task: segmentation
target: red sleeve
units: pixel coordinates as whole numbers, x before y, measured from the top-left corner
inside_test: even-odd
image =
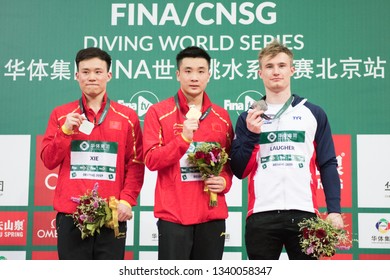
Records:
[[[257,154],[260,148],[260,145],[256,145],[252,152],[252,154],[249,160],[242,176],[242,178],[246,178],[251,172],[257,170],[258,164],[256,158],[257,158]]]
[[[50,170],[54,169],[61,164],[66,156],[69,156],[69,153],[72,137],[63,133],[61,127],[64,122],[58,121],[59,118],[56,113],[55,109],[51,114],[49,119],[48,124],[42,143],[41,158],[46,168],[50,169]]]

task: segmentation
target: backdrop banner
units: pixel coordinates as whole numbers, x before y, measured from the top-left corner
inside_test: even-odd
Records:
[[[1,97],[0,124],[0,258],[12,260],[44,260],[57,259],[55,217],[52,202],[59,169],[49,170],[44,167],[40,157],[41,142],[51,111],[57,106],[77,99],[82,95],[75,77],[76,69],[74,59],[78,50],[92,46],[104,49],[112,56],[112,78],[108,85],[108,94],[111,99],[134,109],[142,122],[150,105],[176,94],[179,86],[176,77],[176,54],[187,46],[196,45],[208,51],[211,56],[211,78],[206,91],[213,101],[229,111],[234,127],[240,113],[265,94],[262,82],[258,75],[258,52],[276,37],[294,52],[294,64],[296,71],[292,79],[292,91],[323,108],[328,115],[335,143],[341,181],[342,209],[347,227],[354,241],[351,250],[337,252],[333,259],[390,259],[390,174],[389,169],[390,147],[390,80],[388,76],[390,57],[389,14],[390,0],[338,0],[316,1],[311,0],[189,1],[160,1],[156,0],[104,1],[15,0],[3,2],[0,12],[0,93]],[[126,259],[143,260],[157,260],[158,234],[153,210],[156,173],[147,170],[138,206],[133,208],[134,218],[129,222],[126,243]],[[233,186],[227,197],[229,209],[224,260],[247,260],[244,231],[247,208],[247,180],[234,179]],[[322,213],[326,211],[320,176],[318,174],[318,197]],[[280,258],[288,259],[284,252]]]

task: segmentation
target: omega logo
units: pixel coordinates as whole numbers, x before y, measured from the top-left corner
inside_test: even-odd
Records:
[[[45,179],[45,187],[49,189],[50,190],[55,190],[58,177],[58,174],[54,173],[51,173],[47,175]],[[51,184],[53,180],[55,181],[55,185]],[[52,178],[56,178],[55,179],[51,180]]]
[[[46,230],[42,229],[38,230],[37,233],[38,238],[57,238],[57,233],[55,225],[56,219],[52,219],[51,223],[50,230]]]

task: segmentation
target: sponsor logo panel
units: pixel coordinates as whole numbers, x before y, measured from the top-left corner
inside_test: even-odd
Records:
[[[26,260],[26,251],[0,251],[0,261],[3,260]]]
[[[17,212],[19,211],[2,211],[0,214],[0,245],[6,245],[4,246],[10,245],[25,246],[27,238],[27,229],[28,213],[25,211]]]
[[[32,251],[32,260],[58,260],[58,255],[57,251]]]
[[[33,245],[57,245],[56,217],[56,212],[53,211],[49,212],[34,212],[33,231]]]
[[[357,181],[358,203],[358,207],[377,208],[390,208],[390,174],[389,169],[390,147],[390,135],[357,135]]]
[[[28,206],[29,184],[30,156],[30,143],[31,135],[0,135],[0,206]]]
[[[242,245],[242,231],[240,230],[236,230],[242,228],[242,213],[240,212],[229,212],[229,216],[227,220],[226,221],[226,232],[224,233],[225,237],[225,246],[228,247],[241,247]]]
[[[53,199],[58,177],[59,167],[55,168],[54,170],[50,170],[45,167],[40,157],[41,147],[41,143],[44,135],[37,135],[36,140],[36,159],[35,163],[36,165],[35,172],[34,195],[34,206],[52,206]]]
[[[358,213],[358,224],[359,248],[375,248],[390,249],[390,213]]]
[[[140,214],[140,224],[139,241],[139,245],[142,246],[157,246],[158,244],[158,230],[156,224],[158,219],[154,217],[154,215],[153,211],[141,211]]]
[[[351,148],[351,135],[333,135],[333,140],[334,140],[336,156],[338,164],[338,172],[340,177],[341,193],[341,207],[352,207],[352,171]],[[317,199],[319,207],[326,207],[324,191],[319,172],[317,170]]]
[[[359,254],[359,260],[390,260],[390,254]]]

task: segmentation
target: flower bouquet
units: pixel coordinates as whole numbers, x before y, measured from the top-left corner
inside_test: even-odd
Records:
[[[116,238],[119,234],[119,226],[117,220],[117,214],[116,209],[117,201],[114,197],[110,197],[110,202],[108,203],[106,199],[103,198],[98,195],[98,189],[99,185],[96,183],[92,191],[86,193],[78,198],[72,197],[71,200],[77,203],[77,209],[72,215],[74,222],[81,232],[81,238],[84,239],[90,236],[94,236],[95,232],[100,233],[100,228],[104,226],[114,229]]]
[[[310,255],[318,259],[322,257],[331,257],[336,253],[336,249],[343,250],[347,250],[351,248],[351,241],[349,237],[348,231],[344,229],[340,229],[336,228],[327,221],[319,217],[315,217],[310,219],[305,219],[298,224],[302,233],[301,236],[300,243],[302,250],[305,254]]]
[[[219,176],[222,170],[224,165],[228,159],[228,155],[225,150],[225,149],[221,147],[219,143],[212,143],[204,142],[196,147],[194,152],[188,154],[188,162],[196,166],[201,174],[203,180],[209,178],[213,176]],[[208,190],[207,185],[203,190],[209,192],[210,197],[209,206],[214,207],[218,205],[217,200],[217,194]]]

